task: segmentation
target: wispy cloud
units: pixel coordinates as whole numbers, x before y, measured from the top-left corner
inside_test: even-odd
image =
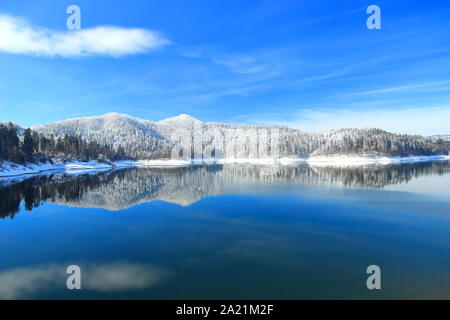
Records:
[[[227,67],[232,72],[240,74],[247,74],[258,73],[263,72],[269,70],[270,66],[267,62],[258,61],[250,56],[242,55],[237,55],[233,56],[217,56],[212,58],[215,63],[221,64]]]
[[[62,32],[34,26],[24,19],[12,16],[4,15],[0,15],[0,51],[15,54],[23,54],[52,57],[77,57],[99,55],[117,57],[127,55],[143,53],[160,48],[168,44],[170,42],[156,32],[149,30],[137,28],[124,28],[112,26],[102,26],[74,31],[68,31]]]
[[[186,47],[179,50],[180,55],[190,58],[203,58],[213,63],[227,68],[229,71],[238,75],[243,75],[272,72],[273,73],[279,73],[290,69],[288,68],[298,63],[292,56],[293,52],[299,49],[295,47],[284,47],[280,48],[268,47],[261,49],[247,51],[233,52],[228,51],[224,52],[218,48],[208,47]]]
[[[394,86],[376,90],[374,90],[359,92],[346,95],[348,96],[361,96],[372,95],[392,93],[416,89],[435,87],[437,87],[450,84],[450,81],[438,81],[434,82],[422,83],[417,84],[398,86]],[[444,90],[447,90],[447,87],[444,87]]]

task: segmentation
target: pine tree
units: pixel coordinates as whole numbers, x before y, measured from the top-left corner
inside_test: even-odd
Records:
[[[39,134],[35,131],[32,131],[33,148],[33,152],[36,153],[38,153],[40,150],[40,138]]]
[[[32,161],[33,155],[34,146],[31,129],[29,128],[27,129],[26,129],[24,133],[24,137],[21,149],[25,156],[26,161]]]

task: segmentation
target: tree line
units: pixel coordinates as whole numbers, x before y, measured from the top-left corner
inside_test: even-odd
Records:
[[[339,129],[316,133],[307,133],[292,129],[288,129],[281,135],[280,142],[281,156],[296,155],[300,157],[336,155],[353,155],[376,156],[397,156],[402,157],[415,156],[448,155],[450,150],[450,142],[442,139],[430,139],[420,136],[390,133],[380,129]]]
[[[66,134],[57,138],[52,134],[49,136],[45,136],[34,131],[29,128],[24,130],[20,136],[18,127],[11,123],[5,124],[0,124],[0,161],[9,161],[22,164],[27,162],[50,161],[55,157],[61,157],[65,160],[77,160],[81,161],[98,160],[103,161],[110,160],[112,161],[125,159],[126,155],[122,147],[115,149],[110,145],[106,144],[100,144],[96,142],[83,140],[79,135]]]
[[[20,211],[20,206],[23,201],[25,211],[30,211],[41,206],[45,202],[55,202],[59,200],[68,202],[81,200],[83,194],[89,190],[95,190],[106,184],[110,183],[115,179],[122,179],[124,173],[118,172],[114,175],[110,175],[106,173],[100,173],[94,176],[88,174],[79,176],[66,176],[62,179],[54,176],[37,176],[15,184],[4,186],[0,186],[0,219],[9,218],[13,219],[16,214]]]

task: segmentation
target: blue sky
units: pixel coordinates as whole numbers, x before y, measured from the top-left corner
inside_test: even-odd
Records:
[[[28,126],[76,117],[99,115],[109,112],[119,112],[150,120],[159,120],[185,112],[201,120],[237,123],[282,124],[305,130],[319,130],[341,127],[377,127],[401,133],[434,134],[450,134],[450,3],[446,1],[328,1],[322,0],[272,1],[204,1],[78,0],[64,1],[2,0],[0,4],[0,121],[11,121]],[[76,3],[81,9],[81,31],[69,31],[66,27],[66,7]],[[366,9],[371,3],[381,7],[382,30],[369,30],[366,26]]]

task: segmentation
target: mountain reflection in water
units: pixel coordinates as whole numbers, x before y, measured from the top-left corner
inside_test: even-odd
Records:
[[[227,166],[200,166],[169,168],[138,168],[86,174],[73,175],[64,173],[56,173],[40,176],[35,176],[20,182],[0,181],[0,218],[13,217],[20,211],[20,206],[23,200],[25,210],[30,211],[46,202],[90,208],[101,208],[114,211],[122,210],[139,204],[157,200],[161,200],[187,206],[209,196],[229,194],[238,188],[248,185],[265,185],[281,183],[300,184],[327,184],[335,186],[351,188],[383,188],[387,186],[407,183],[414,178],[422,176],[442,175],[450,173],[450,166],[448,161],[439,161],[382,166],[344,167],[310,166],[306,164],[294,166],[231,165]]]

